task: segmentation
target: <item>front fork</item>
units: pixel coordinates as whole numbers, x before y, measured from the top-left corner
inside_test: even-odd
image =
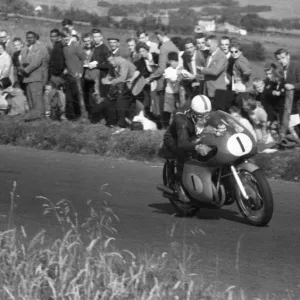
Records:
[[[236,182],[243,197],[247,200],[249,199],[249,196],[247,194],[243,184],[241,181],[241,180],[235,167],[232,165],[230,168],[234,178]]]

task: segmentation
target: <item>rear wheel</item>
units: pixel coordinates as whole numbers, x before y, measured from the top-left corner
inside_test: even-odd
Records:
[[[236,183],[235,186],[235,190],[237,206],[242,214],[252,225],[257,226],[265,226],[271,221],[273,213],[273,209],[274,205],[272,192],[269,184],[262,171],[258,169],[252,172],[242,169],[239,173],[240,178],[243,184],[249,199],[245,199],[242,195]]]
[[[170,196],[169,198],[170,202],[177,212],[179,216],[186,217],[191,217],[196,215],[200,209],[200,208],[190,203],[187,203],[179,200],[176,196],[172,197]],[[174,184],[175,184],[176,166],[176,162],[175,160],[171,160],[165,162],[163,170],[163,181],[164,185],[171,189],[175,191]]]

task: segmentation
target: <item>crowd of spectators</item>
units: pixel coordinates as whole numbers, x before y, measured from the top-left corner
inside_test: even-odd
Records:
[[[101,29],[94,29],[89,33],[80,34],[74,29],[72,21],[65,18],[62,22],[62,29],[52,29],[49,36],[52,46],[48,47],[46,43],[41,41],[38,34],[33,31],[26,32],[26,43],[19,37],[10,38],[7,30],[0,30],[0,109],[2,114],[13,115],[24,115],[27,121],[45,118],[75,121],[79,119],[86,119],[93,123],[103,122],[109,127],[120,130],[131,126],[133,117],[143,111],[146,118],[156,123],[158,129],[165,129],[169,124],[173,114],[178,108],[187,107],[194,96],[204,94],[210,98],[214,109],[220,109],[229,113],[247,127],[259,142],[268,143],[270,134],[277,134],[282,145],[300,145],[299,133],[300,93],[300,66],[292,60],[287,49],[278,49],[274,54],[274,61],[265,65],[265,78],[253,78],[251,64],[243,54],[243,50],[238,40],[227,36],[220,37],[198,33],[193,37],[182,38],[178,37],[171,38],[165,28],[161,26],[154,32],[157,42],[151,41],[148,33],[144,30],[138,30],[135,36],[126,40],[128,51],[123,53],[119,38],[109,37],[106,45]]]

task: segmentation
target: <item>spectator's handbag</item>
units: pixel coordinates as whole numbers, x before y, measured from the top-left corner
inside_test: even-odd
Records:
[[[144,76],[139,76],[132,81],[131,91],[134,96],[136,96],[140,94],[143,90],[146,84],[146,78],[145,80]]]

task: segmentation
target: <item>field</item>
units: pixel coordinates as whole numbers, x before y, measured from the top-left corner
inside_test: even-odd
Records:
[[[60,22],[55,23],[53,22],[42,22],[38,20],[33,20],[17,19],[19,20],[0,21],[0,28],[7,28],[11,36],[14,37],[18,36],[24,39],[26,31],[34,29],[40,36],[42,41],[44,41],[49,45],[49,33],[52,28],[60,28]],[[293,37],[264,35],[249,35],[245,37],[239,37],[242,43],[251,43],[255,41],[258,41],[262,43],[266,49],[267,53],[267,60],[274,60],[273,54],[275,50],[282,47],[286,47],[290,52],[294,56],[298,59],[299,54],[298,47],[298,40]],[[130,37],[135,37],[135,30],[124,30],[118,29],[102,28],[105,39],[106,38],[114,36],[120,38],[121,46],[127,50],[125,40]],[[263,67],[264,63],[252,62],[253,72],[253,77],[258,77],[263,76]],[[88,32],[91,28],[87,26],[76,26],[77,30],[82,33]],[[151,39],[156,39],[152,34]]]
[[[300,2],[297,0],[266,0],[262,2],[261,0],[239,0],[240,4],[243,5],[268,5],[272,7],[272,11],[270,12],[264,12],[259,15],[263,16],[261,17],[278,19],[287,18],[298,18],[299,16]]]
[[[262,2],[261,0],[238,0],[242,6],[249,5],[269,5],[273,8],[271,12],[263,12],[259,14],[265,18],[281,19],[284,18],[298,18],[299,16],[300,2],[297,0],[266,0]],[[35,6],[40,5],[49,5],[49,1],[53,5],[63,8],[69,8],[71,5],[77,8],[83,9],[81,8],[84,7],[86,11],[93,12],[97,11],[101,15],[106,15],[108,10],[103,8],[100,10],[97,6],[97,0],[69,0],[65,1],[59,0],[51,0],[51,2],[48,0],[26,0]],[[143,2],[140,0],[111,0],[110,3],[115,4],[125,4],[130,3]],[[173,0],[164,0],[166,2],[175,1]],[[162,0],[155,0],[161,2]]]

